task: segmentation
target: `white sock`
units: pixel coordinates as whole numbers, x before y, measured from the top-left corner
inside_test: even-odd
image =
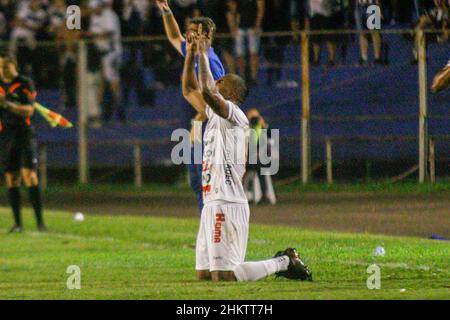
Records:
[[[235,267],[234,272],[235,276],[238,281],[256,281],[266,277],[280,271],[287,271],[289,264],[289,256],[282,256],[268,260],[253,262],[246,262]]]

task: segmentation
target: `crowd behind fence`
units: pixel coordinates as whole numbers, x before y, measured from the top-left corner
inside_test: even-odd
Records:
[[[213,45],[228,71],[239,73],[246,78],[252,92],[244,108],[258,108],[273,128],[281,129],[281,166],[302,166],[298,173],[305,184],[322,163],[327,164],[326,180],[333,182],[331,164],[358,159],[397,161],[413,161],[412,168],[417,164],[421,183],[436,175],[431,169],[437,167],[428,160],[433,152],[433,162],[444,163],[450,158],[448,92],[435,96],[428,93],[430,79],[449,59],[449,1],[421,0],[342,1],[280,0],[253,1],[254,6],[246,7],[240,0],[212,1],[192,0],[187,7],[180,1],[171,1],[172,11],[183,30],[192,18],[209,15],[216,23],[217,34]],[[38,99],[77,122],[77,131],[48,130],[42,122],[37,121],[39,140],[48,151],[41,158],[51,166],[78,166],[80,182],[88,182],[90,167],[110,165],[120,166],[127,162],[131,153],[135,170],[135,184],[141,185],[142,166],[170,163],[170,132],[177,128],[187,128],[194,114],[181,96],[180,81],[183,60],[167,41],[157,1],[115,1],[101,0],[87,1],[1,0],[0,7],[0,46],[10,54],[17,56],[22,71],[32,76],[39,89]],[[105,39],[95,37],[93,25],[107,22],[97,19],[100,13],[114,17],[115,36],[110,39],[115,49],[102,50]],[[368,30],[363,23],[367,6],[373,4],[380,5],[383,13],[382,30]],[[82,14],[82,30],[67,30],[64,23],[67,5],[80,5]],[[63,145],[65,151],[59,151],[51,145]],[[259,30],[245,37],[246,31]],[[112,153],[106,146],[114,145]],[[260,3],[266,6],[261,12]]]
[[[388,161],[394,152],[400,158],[417,160],[407,168],[400,168],[393,179],[421,170],[422,181],[435,180],[436,175],[447,175],[446,171],[436,171],[435,162],[446,163],[450,159],[449,136],[448,91],[439,96],[427,96],[430,77],[448,62],[448,46],[432,41],[424,51],[429,57],[418,62],[422,69],[404,59],[411,54],[411,41],[406,38],[413,30],[382,30],[383,37],[392,45],[391,62],[386,65],[360,65],[358,59],[358,49],[348,55],[346,60],[332,66],[317,66],[307,57],[313,54],[310,50],[310,34],[318,32],[280,33],[263,34],[263,38],[278,37],[289,37],[291,42],[285,47],[284,62],[275,65],[262,54],[260,76],[264,80],[252,87],[252,94],[244,108],[258,107],[270,123],[281,130],[282,165],[298,166],[306,151],[312,156],[303,159],[301,172],[306,183],[319,167],[325,168],[325,179],[330,183],[336,180],[333,174],[337,164],[352,158],[367,157],[376,149],[391,148],[385,157]],[[42,154],[42,176],[48,171],[47,166],[78,166],[80,182],[89,182],[89,168],[113,164],[117,166],[133,167],[135,185],[142,186],[142,168],[149,165],[167,163],[170,156],[170,131],[182,127],[187,128],[192,114],[189,107],[183,101],[180,89],[180,70],[174,67],[170,86],[159,84],[148,72],[142,77],[153,84],[151,93],[140,99],[136,87],[122,81],[122,89],[132,89],[126,123],[114,122],[99,125],[89,119],[93,96],[88,93],[96,88],[89,81],[87,42],[76,42],[76,76],[72,75],[77,107],[71,108],[61,103],[65,86],[60,83],[41,89],[38,99],[66,114],[78,122],[78,130],[70,132],[47,129],[43,123],[37,123],[42,147],[55,150]],[[132,38],[124,41],[124,48],[131,44],[139,51],[151,43],[164,45],[165,40],[158,38]],[[430,129],[419,130],[420,105],[430,106],[430,113],[422,116],[422,120],[431,123]],[[280,69],[280,81],[269,82],[270,68]],[[57,149],[50,146],[63,145],[70,151],[58,156]],[[306,103],[310,104],[309,117],[301,113]],[[106,150],[107,145],[115,147],[105,155],[102,149]],[[42,48],[51,48],[54,44],[45,42]],[[380,151],[374,158],[380,159],[385,151]],[[183,62],[180,56],[176,65],[180,68]],[[133,155],[128,161],[122,154]],[[357,42],[348,48],[356,49]],[[419,79],[426,82],[419,87]],[[108,101],[110,92],[103,97]],[[435,143],[428,147],[431,138]],[[357,34],[354,30],[345,34]],[[392,150],[393,140],[397,147]],[[154,154],[159,154],[160,158],[155,159]],[[427,74],[420,76],[419,70]],[[419,151],[419,140],[423,149]],[[151,100],[150,106],[144,105]]]

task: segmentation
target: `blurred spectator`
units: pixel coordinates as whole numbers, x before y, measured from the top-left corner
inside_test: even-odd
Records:
[[[143,29],[145,21],[147,17],[148,8],[152,1],[144,0],[123,0],[123,11],[121,16],[122,20],[122,33],[124,37],[131,36],[143,35]]]
[[[143,50],[143,45],[141,42],[133,41],[125,42],[124,53],[124,63],[122,75],[123,79],[123,105],[127,107],[130,96],[133,90],[136,92],[140,105],[147,105],[152,102],[147,100],[144,96],[145,95],[144,80],[144,74],[141,57]],[[124,0],[123,4],[122,21],[122,29],[123,35],[127,37],[129,36],[134,37],[144,35],[144,27],[148,17],[149,6],[154,5],[153,1],[141,0]]]
[[[431,7],[424,7],[423,12],[418,21],[415,28],[415,33],[414,56],[414,62],[417,62],[418,57],[417,44],[417,31],[422,30],[428,29],[432,29],[436,31],[436,38],[437,42],[441,43],[445,43],[448,41],[449,37],[448,27],[450,26],[449,13],[449,8],[450,4],[445,2],[447,0],[434,0],[434,5]]]
[[[270,135],[269,126],[256,108],[251,108],[246,113],[251,128],[250,135],[251,143],[255,144],[256,148],[250,148],[248,152],[252,151],[257,154],[249,155],[249,159],[247,166],[247,171],[243,180],[245,189],[249,200],[257,204],[261,202],[265,203],[276,204],[276,197],[271,177],[270,175],[262,175],[262,168],[268,166],[261,163],[260,152],[260,148],[263,147],[263,152],[266,151],[267,157],[271,155],[272,144]],[[267,129],[267,134],[262,134],[263,129]],[[251,161],[256,159],[256,163],[249,163]]]
[[[343,6],[342,1],[334,0],[308,0],[309,7],[310,29],[315,31],[328,30],[338,30],[344,28],[343,19]],[[311,36],[311,40],[313,47],[313,65],[320,65],[321,52],[322,44],[326,41],[328,54],[328,65],[333,67],[336,63],[336,43],[338,39],[338,35],[334,34],[329,34],[325,35],[315,35]]]
[[[260,35],[262,31],[262,26],[265,10],[265,0],[237,0],[237,12],[239,16],[238,22],[237,35],[235,32],[235,48],[241,75],[247,79],[247,49],[250,56],[250,84],[255,84],[257,81],[257,76],[259,65],[259,57]]]
[[[218,34],[231,35],[231,30],[227,21],[229,8],[230,3],[236,1],[218,0],[199,0],[197,4],[201,16],[209,17],[215,22],[217,29],[216,33]],[[217,38],[214,45],[215,49],[221,56],[225,64],[225,68],[231,73],[236,73],[236,65],[233,50],[233,42],[231,37],[224,38]]]
[[[103,114],[103,120],[106,122],[110,121],[114,111],[118,111],[118,117],[120,121],[125,122],[126,118],[124,107],[121,103],[120,72],[120,68],[122,57],[121,28],[118,15],[111,9],[111,4],[107,3],[103,0],[90,0],[89,5],[92,11],[88,35],[94,39],[94,46],[101,58],[101,69],[103,84],[100,90],[99,95],[100,99],[104,99],[105,89],[110,89],[111,99],[111,103],[103,103],[104,107]]]
[[[267,85],[271,86],[275,80],[278,83],[281,79],[282,64],[284,59],[284,51],[291,38],[284,36],[271,36],[263,39],[264,54],[268,63]],[[266,15],[264,21],[264,32],[290,31],[291,27],[291,20],[286,13],[290,7],[290,0],[266,0],[266,12],[270,12],[270,15]]]
[[[171,7],[174,14],[177,19],[180,23],[181,28],[185,27],[187,29],[188,19],[194,17],[196,8],[197,0],[172,0],[171,3]]]
[[[289,15],[291,22],[291,27],[294,32],[297,32],[305,28],[305,20],[307,19],[308,15],[307,5],[307,1],[301,0],[290,0],[289,7]],[[295,37],[294,38],[294,40],[298,40]]]
[[[374,55],[374,62],[377,64],[382,64],[382,39],[380,31],[371,30],[369,34],[361,32],[360,37],[360,65],[366,65],[368,62],[369,36],[371,37],[373,43]],[[380,0],[356,0],[355,11],[355,18],[356,24],[358,29],[365,32],[369,30],[367,26],[368,15],[367,12],[368,7],[372,5],[377,5],[381,7],[381,3]]]
[[[238,37],[239,31],[240,15],[237,9],[238,3],[237,5],[237,0],[228,0],[227,3],[227,8],[226,15],[227,23],[228,27],[235,43],[234,48],[234,53],[236,53],[236,40]],[[245,74],[245,69],[244,71],[244,76]],[[233,54],[233,58],[234,60],[234,56]],[[235,70],[236,72],[236,68],[234,68]]]
[[[1,41],[5,40],[7,33],[7,21],[5,16],[3,12],[1,10],[0,13],[0,39]]]
[[[23,71],[29,74],[32,72],[32,67],[35,57],[34,52],[36,48],[36,34],[43,28],[47,18],[47,13],[42,8],[41,0],[31,0],[28,2],[22,2],[18,4],[15,16],[11,24],[12,28],[10,37],[9,48],[9,55],[16,56],[19,64],[23,68]],[[20,52],[18,52],[18,46],[20,46]]]

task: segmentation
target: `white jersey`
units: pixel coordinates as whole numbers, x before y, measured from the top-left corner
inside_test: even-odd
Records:
[[[208,118],[207,125],[204,134],[204,145],[202,170],[203,192],[203,198],[205,205],[217,202],[248,203],[244,190],[242,180],[245,170],[245,165],[247,157],[248,135],[249,123],[247,117],[239,107],[228,100],[229,116],[225,119],[216,114],[209,106],[206,106],[205,112]]]
[[[450,59],[448,63],[446,66],[447,67],[449,67],[450,69]]]

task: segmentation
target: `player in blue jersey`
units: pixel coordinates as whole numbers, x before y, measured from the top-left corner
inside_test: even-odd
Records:
[[[225,75],[225,70],[222,63],[217,55],[211,45],[216,30],[216,26],[212,19],[205,17],[199,17],[190,19],[187,27],[186,36],[197,33],[200,25],[202,25],[202,30],[206,32],[209,43],[208,55],[210,68],[215,81],[221,78]],[[157,0],[156,2],[159,8],[162,12],[165,30],[168,39],[172,45],[183,57],[186,56],[186,40],[182,33],[169,5],[167,0]],[[201,163],[194,164],[194,153],[191,151],[191,163],[188,167],[191,187],[194,191],[196,195],[200,212],[203,208],[202,189],[202,167]],[[197,115],[195,120],[199,120],[206,119],[205,115]],[[196,70],[198,75],[198,58],[197,56]]]

